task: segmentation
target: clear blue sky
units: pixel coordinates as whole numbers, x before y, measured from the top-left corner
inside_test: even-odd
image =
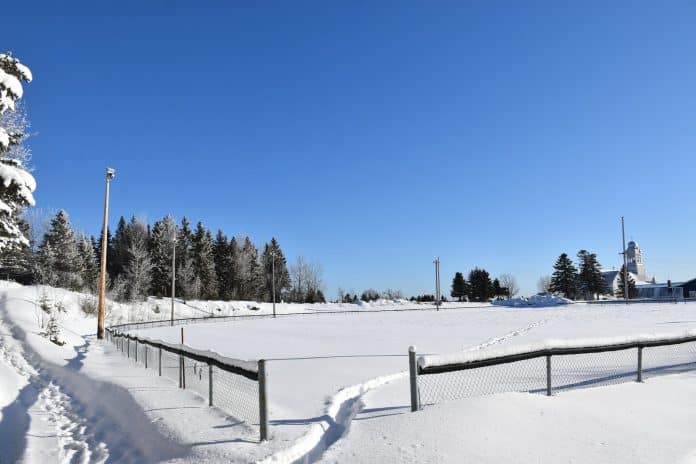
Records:
[[[36,78],[24,91],[36,136],[32,140],[39,207],[67,209],[77,226],[94,235],[100,228],[104,167],[118,169],[112,192],[111,220],[136,213],[153,221],[170,212],[230,234],[248,233],[258,244],[276,235],[291,261],[298,253],[323,264],[327,294],[333,297],[338,286],[351,290],[398,288],[409,294],[433,291],[433,257],[441,256],[443,288],[448,292],[453,273],[482,265],[495,276],[508,271],[516,276],[525,294],[535,292],[537,278],[548,273],[560,252],[595,251],[606,269],[620,264],[619,216],[627,217],[627,234],[643,246],[648,274],[662,280],[696,277],[694,237],[696,187],[696,2],[497,2],[321,1],[311,2],[115,1],[99,2],[16,1],[3,6],[2,45],[31,67]]]

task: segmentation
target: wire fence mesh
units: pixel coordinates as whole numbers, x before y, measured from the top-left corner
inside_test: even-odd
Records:
[[[429,405],[441,402],[477,396],[508,392],[520,392],[535,391],[546,387],[546,370],[545,357],[533,359],[475,369],[463,370],[422,376],[418,377],[419,396],[421,405]]]
[[[454,367],[446,372],[419,374],[415,382],[419,406],[426,406],[441,402],[499,393],[514,392],[547,393],[549,388],[556,393],[574,389],[604,386],[645,379],[661,375],[696,370],[696,340],[680,343],[629,347],[620,349],[610,348],[597,352],[595,347],[586,352],[555,354],[551,356],[542,355],[528,359],[497,362],[479,367]]]
[[[110,333],[109,339],[124,356],[168,379],[180,386],[198,394],[207,402],[234,418],[253,426],[261,426],[262,407],[260,397],[260,376],[250,372],[241,372],[240,368],[232,366],[227,367],[214,359],[189,354],[180,348],[176,353],[161,345],[154,346],[148,342],[139,341],[134,337]],[[262,439],[266,438],[262,432]]]

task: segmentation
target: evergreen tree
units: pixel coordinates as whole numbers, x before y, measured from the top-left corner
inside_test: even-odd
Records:
[[[600,294],[606,293],[606,282],[601,272],[601,267],[597,259],[596,254],[581,249],[578,254],[580,268],[578,278],[580,290],[584,295],[585,298],[593,299]]]
[[[628,298],[633,299],[638,298],[639,294],[636,284],[630,273],[627,273],[628,281]],[[625,276],[624,269],[623,265],[619,273],[618,288],[617,288],[615,296],[619,298],[624,298]]]
[[[230,243],[222,230],[218,230],[215,240],[213,251],[214,257],[215,267],[218,283],[218,298],[225,301],[232,300],[234,293],[233,283],[234,271],[234,265],[230,248]]]
[[[151,293],[158,296],[171,296],[172,258],[174,243],[174,237],[176,237],[176,224],[171,216],[167,216],[161,220],[154,223],[150,240],[151,278]],[[177,260],[180,259],[177,252]]]
[[[68,215],[64,210],[60,210],[52,220],[49,230],[44,237],[42,245],[50,245],[50,250],[55,255],[53,270],[55,273],[55,281],[54,285],[61,287],[75,290],[79,290],[82,286],[82,280],[81,276],[83,272],[82,267],[83,263],[80,257],[74,232],[71,227]],[[39,253],[48,251],[46,247],[40,245],[39,249]]]
[[[111,245],[112,254],[107,259],[107,270],[111,278],[115,279],[124,273],[125,268],[129,258],[129,244],[127,227],[127,223],[124,217],[122,215],[118,222],[116,230],[110,245]]]
[[[502,287],[498,278],[497,278],[493,280],[492,285],[492,295],[497,298],[500,297],[504,297],[508,296],[508,292],[507,288]]]
[[[185,299],[197,298],[199,284],[196,280],[196,275],[192,261],[193,245],[193,234],[190,228],[190,224],[187,218],[183,217],[177,232],[176,255],[176,295]]]
[[[21,243],[14,243],[0,249],[0,275],[4,278],[11,279],[24,284],[32,284],[36,276],[36,269],[37,263],[33,252],[31,246]],[[21,217],[17,219],[18,227],[25,237],[30,237],[29,224]]]
[[[469,290],[468,285],[461,272],[456,272],[452,282],[451,297],[456,298],[461,302],[463,298],[467,295]]]
[[[210,231],[205,229],[202,223],[198,221],[196,231],[193,237],[193,263],[196,274],[200,282],[200,298],[211,300],[216,299],[218,294],[218,281],[215,269],[214,250],[214,243],[212,235]]]
[[[577,287],[578,277],[577,270],[566,253],[562,253],[559,257],[554,265],[554,271],[551,278],[550,290],[554,293],[560,294],[567,298],[574,299],[577,297]]]
[[[15,111],[15,102],[21,98],[23,93],[22,82],[30,82],[32,78],[31,70],[9,54],[0,54],[0,251],[13,246],[17,250],[23,246],[29,246],[29,242],[18,223],[22,210],[27,207],[35,204],[33,193],[36,188],[36,181],[25,166],[26,158],[22,155],[22,151],[17,152],[16,148],[21,146],[23,141],[26,137],[26,124],[22,124],[21,119],[17,125],[17,119],[8,118],[6,113]]]
[[[128,250],[128,258],[122,275],[125,276],[126,281],[125,296],[128,301],[142,301],[146,299],[151,283],[151,275],[153,267],[148,249],[147,227],[143,224],[134,220],[129,225]]]
[[[258,251],[251,241],[250,237],[245,237],[243,244],[237,256],[237,262],[239,293],[238,297],[243,300],[252,300],[257,298],[263,289],[263,277],[258,260]]]
[[[492,295],[492,284],[489,273],[483,269],[477,267],[470,271],[468,278],[471,299],[480,302],[487,301]]]
[[[82,269],[82,273],[81,277],[84,288],[93,294],[96,294],[98,290],[100,268],[98,259],[94,249],[94,238],[92,237],[91,241],[83,234],[78,240],[78,253],[82,262],[81,269]]]
[[[291,287],[291,282],[286,260],[280,246],[275,238],[272,238],[271,242],[266,244],[261,258],[263,277],[263,292],[262,297],[263,301],[272,301],[273,277],[273,273],[275,276],[275,283],[276,301],[280,300],[282,294]]]

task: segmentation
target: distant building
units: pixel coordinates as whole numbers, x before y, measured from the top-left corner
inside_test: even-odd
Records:
[[[647,282],[646,272],[641,249],[635,241],[629,241],[626,251],[626,260],[628,273],[635,283],[639,298],[656,299],[671,299],[696,298],[696,279],[682,282],[673,282],[669,281],[662,283],[657,283],[654,278]],[[621,270],[603,271],[602,273],[606,283],[606,293],[617,297]]]
[[[630,241],[626,250],[626,256],[627,268],[629,272],[637,276],[637,281],[646,281],[645,267],[643,262],[641,249],[635,241]]]

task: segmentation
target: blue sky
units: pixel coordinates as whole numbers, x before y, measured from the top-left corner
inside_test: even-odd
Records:
[[[647,272],[660,280],[696,277],[696,250],[693,246],[696,162],[696,3],[688,0],[669,2],[371,2],[357,1],[305,2],[119,1],[97,2],[16,2],[3,6],[3,45],[33,69],[35,79],[24,91],[36,136],[32,140],[39,207],[66,209],[77,226],[94,235],[100,228],[104,167],[118,169],[112,189],[111,220],[136,213],[153,221],[170,212],[230,234],[248,233],[258,244],[276,235],[290,260],[300,254],[323,265],[327,294],[333,297],[338,286],[358,293],[367,287],[401,289],[409,294],[433,291],[433,257],[441,256],[443,287],[448,290],[454,272],[482,266],[495,275],[512,272],[526,293],[534,293],[539,276],[550,274],[557,255],[585,248],[596,252],[605,269],[620,265],[620,215],[626,216],[628,234],[644,248]]]

